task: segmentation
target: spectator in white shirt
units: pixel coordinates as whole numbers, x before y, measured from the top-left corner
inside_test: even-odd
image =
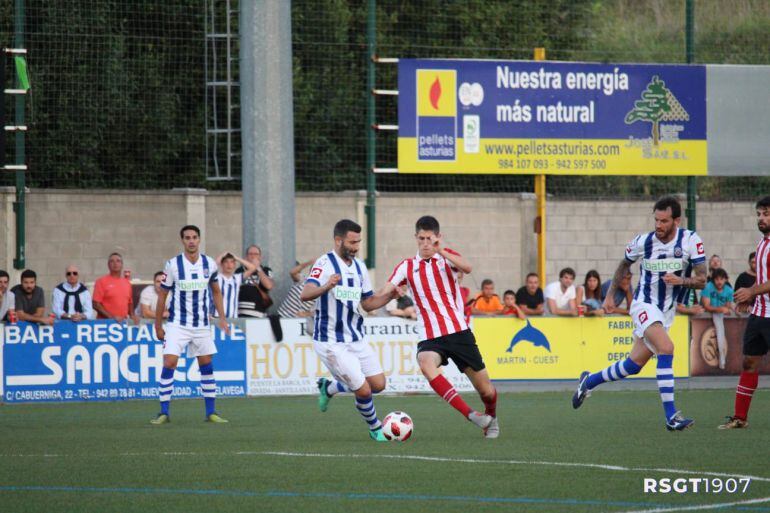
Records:
[[[87,288],[80,280],[79,271],[77,267],[73,265],[68,265],[65,270],[66,280],[55,287],[53,291],[52,300],[52,310],[57,319],[69,320],[76,322],[87,319],[90,320],[95,319],[96,315],[92,307],[92,300],[91,295]]]
[[[561,270],[559,274],[559,280],[551,283],[546,287],[544,293],[547,311],[553,315],[562,316],[578,316],[578,311],[576,301],[576,290],[574,285],[575,273],[573,269],[568,267]]]
[[[140,318],[151,319],[155,319],[157,303],[161,285],[165,276],[161,270],[154,274],[153,280],[154,284],[148,286],[143,289],[140,295],[139,306],[140,311],[136,312]],[[167,318],[169,314],[168,308],[172,295],[171,293],[166,296],[166,303],[163,315],[163,318]]]
[[[9,285],[10,277],[7,271],[3,270],[0,270],[0,321],[7,321],[7,314],[9,310],[15,310],[15,296],[9,289]]]

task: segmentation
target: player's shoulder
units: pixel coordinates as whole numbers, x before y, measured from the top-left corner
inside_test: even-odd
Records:
[[[356,265],[361,271],[362,272],[368,271],[365,261],[357,257],[354,257],[354,261]]]

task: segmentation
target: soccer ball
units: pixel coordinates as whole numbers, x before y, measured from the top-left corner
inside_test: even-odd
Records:
[[[393,440],[403,442],[411,437],[413,430],[413,423],[411,417],[406,413],[398,411],[390,412],[384,419],[383,426],[383,433],[388,440]]]

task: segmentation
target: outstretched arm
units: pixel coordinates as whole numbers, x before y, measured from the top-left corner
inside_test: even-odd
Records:
[[[378,291],[371,296],[361,301],[361,305],[364,310],[368,312],[378,309],[386,305],[390,300],[395,298],[398,294],[395,285],[387,281]]]

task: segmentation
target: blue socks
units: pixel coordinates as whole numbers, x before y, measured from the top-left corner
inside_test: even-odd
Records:
[[[161,412],[161,414],[169,415],[169,411],[170,401],[173,390],[174,373],[176,369],[171,369],[163,367],[159,383],[159,397]]]
[[[370,395],[364,398],[355,397],[356,408],[369,426],[370,430],[374,431],[380,428],[382,424],[381,423],[377,416],[376,410],[373,403],[372,396]]]
[[[628,376],[638,374],[641,369],[641,367],[629,358],[625,359],[625,360],[618,362],[599,372],[590,375],[587,381],[587,388],[590,390],[603,383],[610,381],[615,381],[626,378]]]
[[[677,411],[674,402],[674,386],[673,363],[673,355],[664,355],[662,354],[657,356],[657,382],[667,422],[671,419]]]
[[[215,413],[216,385],[214,374],[213,364],[210,363],[200,367],[201,382],[202,393],[205,403],[206,417]]]

